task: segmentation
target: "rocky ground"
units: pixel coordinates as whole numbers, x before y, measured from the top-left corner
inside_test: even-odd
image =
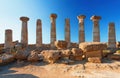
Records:
[[[89,63],[84,61],[86,60],[77,62],[76,60],[75,64],[68,65],[56,63],[52,64],[48,64],[41,62],[33,63],[21,61],[19,62],[14,62],[8,65],[0,66],[0,78],[120,78],[120,61],[109,61],[103,60],[106,62],[100,63]]]

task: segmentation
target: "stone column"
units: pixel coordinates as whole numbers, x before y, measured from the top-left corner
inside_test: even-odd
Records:
[[[21,43],[25,45],[26,47],[28,44],[28,35],[27,22],[29,19],[28,17],[20,17],[21,22],[22,20],[22,25],[21,38]]]
[[[77,16],[77,17],[79,21],[79,43],[84,42],[85,42],[85,38],[84,25],[84,19],[87,17],[84,15],[81,15]]]
[[[116,48],[116,36],[115,29],[115,25],[112,21],[110,24],[109,22],[109,28],[108,37],[109,35],[108,40],[108,47],[111,48]]]
[[[100,33],[99,24],[99,20],[102,18],[99,16],[92,16],[91,19],[93,22],[93,42],[100,42]]]
[[[54,43],[56,40],[56,21],[57,15],[56,14],[52,14],[50,15],[51,23],[51,48],[54,48],[55,47]]]
[[[4,48],[12,48],[13,47],[12,40],[12,30],[11,29],[7,29],[6,31],[5,29],[5,41]]]
[[[68,19],[65,19],[65,40],[68,44],[68,47],[70,47],[71,40],[70,39],[70,19],[66,18]]]
[[[36,27],[37,25],[36,30],[36,47],[41,47],[42,45],[42,24],[40,19],[38,19],[37,22]]]

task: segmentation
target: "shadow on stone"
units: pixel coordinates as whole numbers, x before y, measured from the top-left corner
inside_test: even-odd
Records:
[[[31,75],[32,74],[17,74],[7,75],[3,74],[5,75],[0,75],[0,78],[39,78],[39,77]]]

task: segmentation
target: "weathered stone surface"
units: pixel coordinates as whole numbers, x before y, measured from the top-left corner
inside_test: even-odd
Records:
[[[78,48],[79,47],[78,43],[72,43],[72,41],[70,45],[72,45],[69,47],[74,48]]]
[[[15,45],[15,49],[18,51],[19,50],[21,50],[25,48],[25,45],[21,43],[19,43]]]
[[[72,50],[72,55],[75,56],[79,56],[83,55],[83,51],[81,49],[77,48],[72,48],[71,52]]]
[[[62,54],[61,52],[62,57],[68,57],[73,53],[68,49],[66,50],[61,50]]]
[[[29,52],[26,50],[20,50],[16,52],[15,58],[19,60],[26,60],[30,53],[31,52]]]
[[[86,52],[85,55],[86,58],[93,57],[98,57],[102,58],[102,54],[101,50],[96,51]]]
[[[99,20],[102,18],[99,16],[93,15],[95,16],[93,16],[90,18],[93,22],[93,42],[100,42],[100,33],[99,24]]]
[[[39,59],[41,62],[44,58],[45,57],[41,54],[38,54]]]
[[[89,57],[88,60],[88,62],[97,63],[101,63],[101,58],[99,57]]]
[[[105,43],[95,42],[85,42],[80,44],[79,45],[79,49],[80,47],[83,51],[84,52],[96,51],[100,50],[104,50],[108,47],[107,46]]]
[[[50,34],[51,38],[50,37],[51,41],[51,48],[52,48],[56,47],[54,45],[55,40],[56,42],[56,21],[57,15],[56,14],[52,14],[50,15],[51,23],[51,30]]]
[[[108,39],[108,47],[111,48],[116,48],[116,36],[115,29],[115,25],[112,21],[110,24],[109,22],[109,29],[108,36],[109,34]]]
[[[43,60],[49,63],[55,63],[61,56],[61,52],[58,50],[44,50],[40,53],[44,56],[44,59]]]
[[[103,57],[107,57],[107,55],[111,53],[111,50],[104,50],[102,51]]]
[[[71,53],[72,51],[72,55],[70,57],[71,60],[74,60],[79,61],[83,59],[82,55],[83,57],[83,51],[81,49],[77,48],[72,48]]]
[[[116,42],[116,47],[119,48],[120,48],[120,42],[118,42],[120,41]]]
[[[10,54],[4,54],[0,56],[0,65],[9,63],[15,60],[14,57],[14,55]]]
[[[65,41],[59,40],[60,41],[55,41],[55,46],[59,49],[66,49],[67,48],[67,44],[69,44]]]
[[[85,38],[84,25],[84,19],[87,17],[84,15],[81,15],[77,16],[77,17],[79,21],[79,43],[84,42],[85,42]]]
[[[6,31],[5,29],[5,41],[4,48],[12,48],[13,47],[12,38],[12,30],[11,29],[7,29]]]
[[[32,62],[36,62],[36,61],[40,60],[38,54],[39,53],[35,51],[31,51],[30,55],[28,57],[28,61]]]
[[[21,22],[22,20],[22,25],[21,38],[21,43],[25,45],[26,47],[28,44],[28,34],[27,21],[29,21],[29,18],[27,17],[20,17]]]
[[[109,55],[108,58],[111,59],[116,60],[120,60],[120,55],[116,54],[112,54],[114,55]]]
[[[77,61],[79,61],[83,60],[82,54],[81,56],[74,56],[74,60]]]
[[[36,29],[36,47],[42,47],[42,23],[40,19],[37,20]]]
[[[66,19],[65,20],[65,40],[68,44],[68,47],[70,47],[70,41],[71,43],[70,36],[70,19],[68,18]]]

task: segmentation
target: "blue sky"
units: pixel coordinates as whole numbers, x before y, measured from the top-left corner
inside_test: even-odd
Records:
[[[108,40],[108,26],[109,22],[114,22],[116,27],[116,35],[117,41],[120,41],[120,0],[0,0],[0,43],[4,43],[4,37],[5,29],[12,29],[13,31],[13,40],[21,40],[21,21],[18,19],[22,16],[26,16],[30,18],[30,20],[28,23],[28,30],[29,34],[28,39],[29,37],[29,43],[32,44],[36,43],[36,21],[37,19],[41,19],[42,21],[43,43],[49,43],[50,41],[50,19],[49,17],[51,13],[56,13],[58,17],[57,16],[56,22],[57,40],[64,40],[64,34],[65,18],[70,18],[71,32],[71,41],[74,42],[78,42],[78,21],[77,16],[82,14],[86,15],[85,24],[85,37],[87,42],[91,42],[92,40],[92,33],[93,23],[90,19],[91,16],[94,15],[98,15],[102,17],[102,18],[100,21],[100,28],[101,42],[107,42]]]

